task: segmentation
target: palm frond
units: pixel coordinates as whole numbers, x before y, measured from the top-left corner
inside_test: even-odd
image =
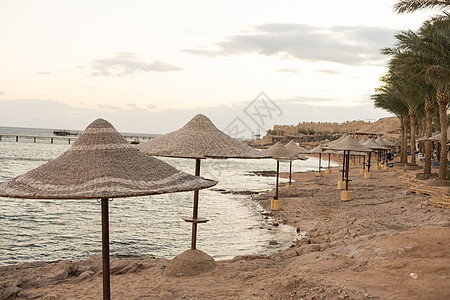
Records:
[[[437,9],[443,11],[448,8],[450,8],[450,0],[400,0],[394,5],[393,9],[399,13],[409,13],[425,9]]]

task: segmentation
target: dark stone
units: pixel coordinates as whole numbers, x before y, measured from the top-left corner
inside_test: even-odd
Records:
[[[433,178],[437,178],[438,176],[438,174],[436,173],[427,174],[421,173],[417,173],[415,178],[421,180],[427,180]]]

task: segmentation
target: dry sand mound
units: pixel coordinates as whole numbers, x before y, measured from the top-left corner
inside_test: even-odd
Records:
[[[189,276],[198,275],[202,273],[211,271],[215,269],[216,263],[214,259],[210,256],[204,252],[200,250],[192,250],[190,249],[183,252],[177,256],[170,262],[165,271],[165,275],[172,276]]]

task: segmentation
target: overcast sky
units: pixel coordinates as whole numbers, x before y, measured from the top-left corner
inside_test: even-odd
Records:
[[[166,133],[177,129],[198,113],[207,114],[220,129],[231,128],[238,122],[250,131],[270,129],[273,124],[295,124],[305,121],[373,120],[388,115],[385,111],[374,109],[369,97],[380,84],[378,80],[385,72],[386,58],[378,54],[381,48],[393,45],[395,32],[408,29],[416,30],[433,12],[398,15],[392,11],[393,1],[385,0],[259,1],[169,1],[133,0],[129,1],[1,0],[0,5],[0,126],[83,129],[93,120],[100,117],[107,119],[121,132]]]

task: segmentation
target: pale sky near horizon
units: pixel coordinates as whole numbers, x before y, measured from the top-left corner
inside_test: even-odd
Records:
[[[198,1],[130,1],[2,0],[0,4],[0,90],[1,126],[83,129],[98,116],[108,120],[121,132],[164,133],[178,129],[197,113],[206,114],[221,130],[237,119],[253,130],[259,125],[264,130],[275,124],[295,124],[306,121],[374,120],[389,114],[374,108],[369,97],[380,84],[378,80],[385,72],[387,59],[378,53],[381,48],[393,45],[395,32],[410,29],[415,30],[434,12],[428,11],[400,16],[391,10],[396,1],[381,0],[375,1]],[[251,102],[263,91],[278,110],[272,115],[262,113],[258,102]],[[248,114],[248,105],[266,117],[260,124]]]

